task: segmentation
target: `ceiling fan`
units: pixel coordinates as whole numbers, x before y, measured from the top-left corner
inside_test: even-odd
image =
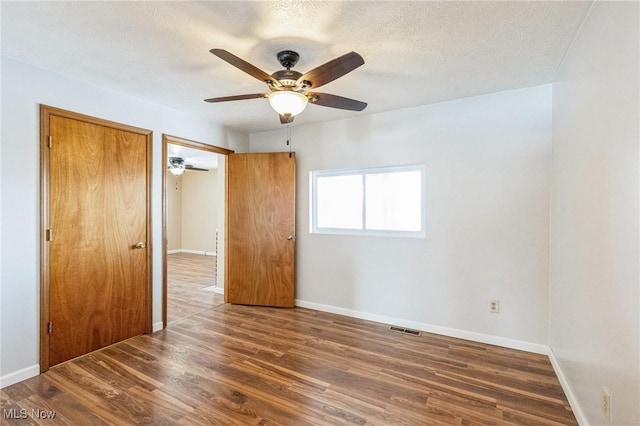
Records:
[[[204,100],[210,103],[259,98],[268,98],[272,107],[279,115],[282,124],[291,123],[295,115],[303,111],[308,103],[334,108],[357,111],[363,111],[367,103],[352,99],[335,95],[310,91],[320,87],[350,72],[364,64],[363,58],[354,51],[343,55],[313,69],[304,74],[290,69],[299,61],[299,54],[293,51],[287,50],[282,51],[277,54],[278,61],[286,69],[277,71],[270,75],[253,65],[223,49],[210,49],[211,53],[257,79],[267,84],[270,92],[212,98]]]
[[[180,175],[187,170],[198,171],[210,171],[207,169],[195,167],[189,164],[185,164],[184,158],[178,157],[169,157],[168,162],[168,168],[171,173],[175,175]]]

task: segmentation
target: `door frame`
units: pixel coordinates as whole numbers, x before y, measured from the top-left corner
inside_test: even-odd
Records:
[[[162,293],[162,319],[163,329],[167,327],[167,249],[168,245],[167,238],[167,185],[166,181],[168,166],[168,145],[171,144],[227,156],[235,151],[228,149],[162,133],[162,138],[162,266],[163,270]],[[226,200],[226,190],[225,193],[225,218],[227,209]]]
[[[50,319],[50,259],[49,246],[46,235],[50,222],[50,137],[50,117],[56,116],[142,135],[145,137],[146,143],[147,167],[145,172],[146,178],[146,218],[147,252],[146,260],[147,264],[144,307],[145,313],[145,333],[152,333],[152,282],[153,268],[152,261],[153,257],[152,230],[152,157],[153,131],[78,113],[46,105],[40,103],[40,236],[40,372],[43,373],[49,369],[49,340],[48,326]]]

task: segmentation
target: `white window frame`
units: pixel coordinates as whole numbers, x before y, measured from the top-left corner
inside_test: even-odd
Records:
[[[424,164],[408,164],[406,165],[399,165],[376,167],[332,170],[319,170],[309,172],[310,196],[310,234],[316,234],[350,235],[365,236],[390,237],[421,238],[425,238],[426,232],[426,169]],[[419,231],[377,230],[366,229],[366,181],[365,176],[372,174],[400,172],[407,172],[409,171],[419,171],[421,176],[421,210],[420,214],[421,224]],[[351,229],[319,227],[317,223],[317,180],[322,177],[343,176],[348,176],[358,175],[362,176],[363,186],[362,215],[362,229]]]

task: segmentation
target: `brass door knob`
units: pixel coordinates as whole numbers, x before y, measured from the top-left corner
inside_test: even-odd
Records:
[[[139,242],[133,246],[137,249],[143,249],[147,247],[147,246],[146,242]]]

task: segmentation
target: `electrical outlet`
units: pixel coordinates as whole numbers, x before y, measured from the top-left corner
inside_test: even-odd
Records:
[[[605,388],[603,386],[602,391],[601,406],[603,417],[608,421],[610,420],[611,408],[611,399],[609,391]]]
[[[491,300],[490,303],[489,307],[489,311],[492,313],[499,313],[499,300]]]

